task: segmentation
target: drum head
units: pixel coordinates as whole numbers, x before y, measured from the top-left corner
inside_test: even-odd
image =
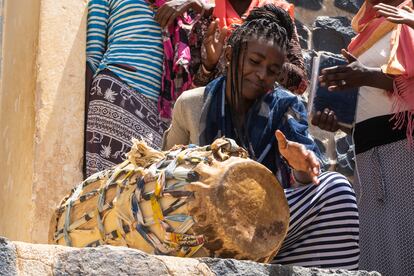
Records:
[[[210,176],[202,182],[213,183],[209,188],[196,188],[199,205],[192,210],[197,221],[193,231],[204,234],[207,240],[205,248],[210,251],[210,256],[214,256],[226,258],[246,259],[264,262],[270,261],[277,253],[287,233],[289,221],[289,210],[283,189],[274,176],[267,168],[260,164],[251,160],[232,157],[228,160],[217,165],[219,171],[225,169],[220,175]],[[203,167],[198,169],[202,175]]]

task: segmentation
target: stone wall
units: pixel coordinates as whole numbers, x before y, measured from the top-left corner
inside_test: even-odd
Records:
[[[27,241],[31,240],[29,231],[32,227],[32,220],[27,218],[33,217],[32,185],[33,179],[34,145],[33,141],[35,130],[35,113],[36,67],[36,58],[38,35],[40,4],[40,0],[9,0],[3,2],[2,16],[3,20],[2,47],[0,105],[0,131],[2,143],[0,143],[0,233],[14,239]]]
[[[15,240],[38,242],[47,242],[48,226],[53,209],[65,194],[82,179],[81,170],[83,142],[84,97],[85,40],[86,32],[86,0],[4,0],[3,21],[2,68],[0,98],[0,132],[2,139],[0,146],[0,167],[3,171],[0,175],[0,234]]]
[[[329,270],[313,268],[306,268],[295,266],[286,266],[261,264],[249,261],[238,261],[233,259],[193,258],[181,258],[149,255],[140,251],[123,247],[102,246],[97,248],[89,248],[79,249],[53,245],[37,245],[18,242],[11,242],[0,237],[0,275],[33,275],[37,276],[46,275],[175,275],[179,276],[192,275],[203,275],[207,276],[220,275],[263,275],[298,276],[307,275],[320,276],[324,275],[329,276],[339,275],[368,276],[381,275],[378,273],[361,271]]]

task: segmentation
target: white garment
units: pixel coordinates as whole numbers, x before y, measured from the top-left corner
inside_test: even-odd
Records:
[[[361,122],[368,119],[392,113],[392,108],[393,100],[386,90],[372,87],[364,86],[359,88],[359,92],[356,115],[356,123]],[[358,59],[363,65],[370,67],[380,67],[388,62],[391,49],[391,31],[372,46],[369,50],[363,53]]]

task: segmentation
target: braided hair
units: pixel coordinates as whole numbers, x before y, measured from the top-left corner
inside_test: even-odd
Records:
[[[240,60],[242,62],[241,67],[241,72],[243,72],[245,55],[247,48],[248,41],[255,40],[259,40],[271,42],[279,47],[282,51],[286,51],[293,32],[293,23],[288,13],[282,9],[271,4],[259,7],[253,9],[243,23],[233,31],[228,40],[227,43],[232,49],[230,69],[231,83],[231,105],[233,108],[232,112],[237,112],[240,107],[242,86],[240,88],[239,74],[237,74]]]

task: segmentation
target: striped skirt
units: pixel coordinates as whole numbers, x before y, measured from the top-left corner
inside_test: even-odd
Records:
[[[96,172],[101,171],[122,162],[125,158],[125,154],[129,151],[132,144],[131,139],[136,138],[145,140],[148,145],[156,149],[160,149],[162,142],[162,136],[167,127],[167,124],[159,120],[158,112],[156,103],[127,85],[108,69],[105,69],[94,78],[88,97],[88,103],[86,123],[85,142],[85,172],[87,177]]]
[[[285,265],[295,265],[307,267],[334,268],[348,269],[352,270],[358,268],[359,256],[359,220],[355,194],[350,184],[346,178],[339,173],[331,172],[325,172],[319,177],[320,183],[318,186],[314,185],[308,185],[298,188],[285,190],[286,195],[290,209],[290,221],[288,233],[278,254],[272,262]]]

